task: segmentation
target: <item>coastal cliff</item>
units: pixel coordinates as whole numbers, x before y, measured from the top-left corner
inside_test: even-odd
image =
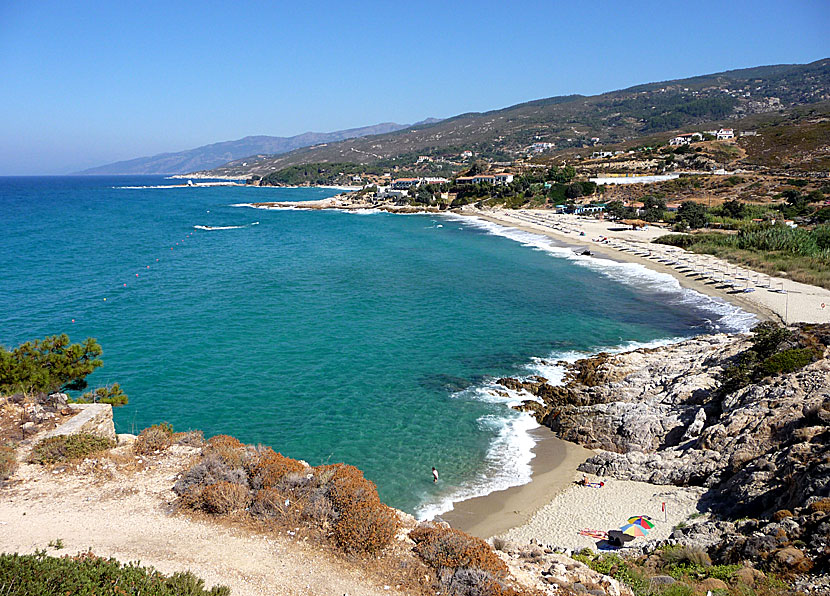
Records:
[[[527,391],[534,396],[520,406],[561,437],[597,451],[578,469],[590,474],[621,479],[706,488],[701,505],[712,517],[673,532],[674,542],[702,547],[736,562],[745,559],[765,562],[794,570],[827,573],[830,550],[830,363],[827,357],[830,332],[828,325],[800,326],[788,332],[766,324],[755,336],[706,335],[661,348],[636,350],[622,354],[603,354],[568,364],[564,384],[555,387],[542,378],[499,380],[505,388]],[[778,363],[784,371],[771,372]]]

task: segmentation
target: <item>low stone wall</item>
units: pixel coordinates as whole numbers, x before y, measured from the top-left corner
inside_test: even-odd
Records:
[[[46,433],[43,438],[47,438],[56,436],[86,433],[107,438],[115,443],[117,439],[113,421],[112,405],[107,404],[69,404],[71,408],[80,412],[60,426]]]

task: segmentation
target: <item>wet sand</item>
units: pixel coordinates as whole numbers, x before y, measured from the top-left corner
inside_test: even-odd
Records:
[[[448,522],[452,526],[479,537],[486,538],[504,533],[511,528],[521,526],[528,522],[536,512],[546,505],[559,493],[574,483],[581,475],[575,468],[593,454],[592,450],[556,438],[548,428],[542,427],[532,431],[538,440],[534,449],[535,456],[531,463],[533,480],[527,484],[499,491],[457,503],[453,510],[442,515],[437,519]]]

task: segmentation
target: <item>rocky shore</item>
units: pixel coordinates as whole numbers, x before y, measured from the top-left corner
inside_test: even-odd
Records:
[[[568,370],[563,384],[555,386],[540,378],[499,380],[503,386],[532,395],[518,408],[531,412],[540,423],[551,428],[559,437],[593,449],[597,453],[578,468],[584,472],[602,477],[705,489],[699,508],[708,514],[686,527],[674,529],[670,544],[685,544],[707,549],[710,554],[731,562],[750,560],[775,571],[830,573],[830,361],[827,357],[830,332],[828,325],[801,326],[790,332],[768,329],[768,335],[709,335],[654,349],[641,349],[622,354],[602,354],[572,363],[561,363]],[[804,353],[813,361],[790,372],[763,375],[764,368]]]

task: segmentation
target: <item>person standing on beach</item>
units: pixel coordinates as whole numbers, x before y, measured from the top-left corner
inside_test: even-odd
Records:
[[[433,482],[436,483],[437,483],[439,476],[437,469],[434,467],[432,467]]]

